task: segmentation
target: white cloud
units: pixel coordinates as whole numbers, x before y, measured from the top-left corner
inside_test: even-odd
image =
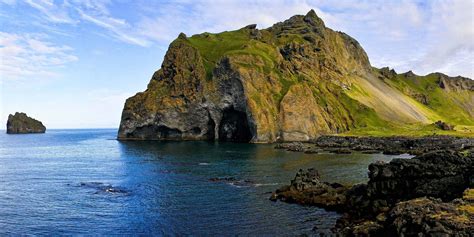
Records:
[[[322,17],[330,27],[347,32],[361,42],[363,46],[367,51],[372,64],[379,67],[386,66],[394,67],[397,71],[402,72],[412,70],[419,74],[425,74],[438,71],[454,76],[459,75],[474,77],[474,2],[470,0],[398,1],[328,1],[322,0],[315,3],[322,9],[326,9]]]
[[[430,45],[428,45],[426,53],[413,65],[424,73],[432,71],[442,71],[454,75],[462,74],[474,78],[474,2],[469,0],[463,1],[451,1],[441,0],[436,2],[433,6],[431,18],[427,25],[429,27],[428,38],[431,39]]]
[[[73,49],[67,46],[57,46],[45,40],[43,35],[36,35],[28,34],[24,35],[0,32],[0,70],[1,80],[8,80],[20,78],[25,78],[35,76],[35,78],[56,76],[55,69],[74,61],[79,60],[76,56],[72,54]]]

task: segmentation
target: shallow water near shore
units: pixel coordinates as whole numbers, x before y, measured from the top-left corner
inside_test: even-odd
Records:
[[[122,142],[115,140],[117,132],[114,128],[89,130],[48,130],[46,134],[8,135],[1,131],[0,138],[0,234],[150,234],[166,235],[183,234],[212,235],[289,235],[327,233],[338,217],[335,213],[312,207],[269,201],[270,193],[279,187],[288,183],[299,169],[313,167],[319,170],[323,180],[348,184],[367,182],[367,165],[377,160],[388,161],[396,157],[408,158],[410,156],[392,156],[380,154],[306,154],[273,149],[273,145],[202,142],[158,142],[132,141]]]

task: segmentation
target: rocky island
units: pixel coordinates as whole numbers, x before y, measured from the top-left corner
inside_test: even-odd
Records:
[[[420,76],[412,72],[398,73],[388,67],[378,68],[371,66],[367,54],[356,40],[345,33],[332,30],[311,10],[305,15],[298,15],[265,29],[257,29],[255,24],[237,30],[218,33],[203,33],[189,37],[182,33],[170,45],[160,69],[155,72],[145,91],[127,99],[122,114],[118,139],[123,140],[210,140],[264,143],[283,141],[311,141],[322,135],[395,136],[453,135],[460,136],[474,136],[474,81],[460,76],[450,77],[441,73],[436,73]]]
[[[7,126],[7,131],[6,129],[7,134],[15,134],[38,133],[45,133],[46,129],[46,127],[39,121],[28,116],[24,113],[16,112],[13,116],[11,113],[8,117],[7,123],[6,128]]]

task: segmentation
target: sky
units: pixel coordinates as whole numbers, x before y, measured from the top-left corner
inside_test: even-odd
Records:
[[[372,65],[378,67],[388,66],[400,73],[411,70],[420,75],[436,72],[442,72],[451,76],[459,75],[474,78],[474,0],[434,0],[430,1],[404,0],[343,0],[339,1],[325,0],[304,1],[264,0],[257,1],[243,0],[178,0],[174,1],[160,0],[0,0],[0,124],[5,124],[8,114],[20,111],[42,121],[47,128],[115,128],[119,126],[121,113],[125,99],[145,89],[154,71],[159,69],[169,44],[182,31],[188,36],[204,32],[219,32],[238,29],[249,24],[257,23],[259,29],[267,28],[296,14],[305,14],[313,8],[330,28],[347,33],[358,40],[367,53]]]

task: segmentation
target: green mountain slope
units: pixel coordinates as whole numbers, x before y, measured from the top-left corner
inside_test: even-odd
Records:
[[[466,136],[474,136],[474,84],[472,80],[460,77],[454,78],[438,73],[418,77],[412,73],[398,74],[388,68],[378,69],[372,67],[365,52],[356,40],[345,34],[328,29],[314,11],[310,11],[306,16],[298,15],[267,29],[259,30],[253,24],[238,30],[215,34],[205,33],[188,37],[182,34],[170,45],[161,68],[153,76],[146,91],[129,98],[125,104],[118,138],[123,139],[210,140],[253,142],[302,141],[313,139],[324,134],[389,136],[396,135],[409,135],[416,136],[436,134],[448,134]],[[455,130],[445,131],[432,124],[439,120],[455,125]]]

